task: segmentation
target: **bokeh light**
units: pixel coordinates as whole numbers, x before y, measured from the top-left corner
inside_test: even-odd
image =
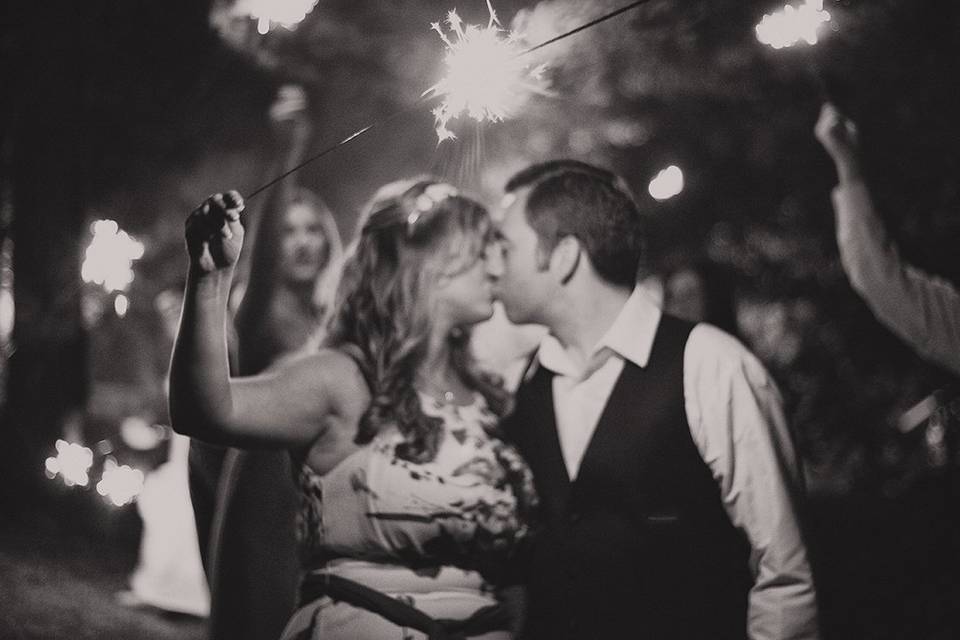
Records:
[[[130,305],[129,299],[124,294],[118,294],[114,299],[114,309],[117,316],[121,318],[125,317]]]
[[[143,472],[127,465],[120,465],[112,458],[106,458],[101,479],[97,484],[96,489],[99,494],[109,500],[114,506],[121,507],[135,500],[143,489],[145,478]]]
[[[659,201],[663,201],[671,198],[681,193],[684,187],[684,178],[682,170],[677,165],[670,165],[660,171],[650,182],[648,186],[648,192],[655,199]]]
[[[800,6],[787,5],[780,11],[765,15],[755,29],[757,39],[762,43],[777,49],[789,47],[802,42],[814,46],[819,40],[818,33],[822,25],[831,20],[829,12],[823,10],[823,0],[807,0]]]
[[[93,454],[92,450],[79,444],[72,443],[59,439],[55,442],[56,455],[46,459],[45,468],[48,478],[53,479],[59,476],[67,487],[77,486],[86,487],[89,482],[88,474],[93,462]]]
[[[265,35],[273,26],[278,25],[289,29],[297,26],[316,5],[318,0],[238,0],[233,10],[235,14],[246,15],[257,21],[257,27],[260,34]]]
[[[144,256],[144,245],[119,228],[118,224],[112,220],[96,220],[91,225],[92,240],[85,253],[85,257],[81,269],[81,276],[85,282],[101,285],[107,292],[126,291],[134,279],[132,263]]]

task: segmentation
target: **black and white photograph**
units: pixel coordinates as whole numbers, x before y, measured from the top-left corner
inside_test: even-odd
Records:
[[[946,0],[224,0],[55,0],[0,7],[0,635],[9,640],[955,640],[960,633],[960,4]]]

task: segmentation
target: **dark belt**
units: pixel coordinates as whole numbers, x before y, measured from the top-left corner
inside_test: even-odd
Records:
[[[399,626],[413,628],[426,634],[430,640],[464,640],[469,637],[492,631],[510,629],[510,619],[506,608],[498,604],[482,607],[466,619],[435,619],[413,606],[355,581],[327,573],[310,573],[304,579],[300,588],[301,605],[325,596],[377,614]],[[309,637],[310,630],[305,630],[303,637]]]

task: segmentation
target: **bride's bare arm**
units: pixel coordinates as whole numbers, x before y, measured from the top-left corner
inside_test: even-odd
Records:
[[[327,418],[355,396],[365,393],[361,376],[352,360],[339,352],[327,351],[290,361],[264,374],[248,378],[229,378],[226,340],[227,300],[234,267],[243,243],[243,229],[238,219],[242,204],[238,193],[212,195],[188,220],[186,232],[190,263],[181,320],[170,369],[170,411],[173,427],[177,432],[208,441],[232,445],[295,448],[311,444],[321,435],[328,422]]]

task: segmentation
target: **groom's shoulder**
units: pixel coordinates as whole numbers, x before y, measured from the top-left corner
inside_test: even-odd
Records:
[[[702,322],[696,324],[690,332],[684,355],[685,368],[690,368],[704,375],[713,376],[718,380],[731,375],[742,375],[759,384],[769,383],[769,374],[766,368],[756,355],[737,337],[711,324]]]

